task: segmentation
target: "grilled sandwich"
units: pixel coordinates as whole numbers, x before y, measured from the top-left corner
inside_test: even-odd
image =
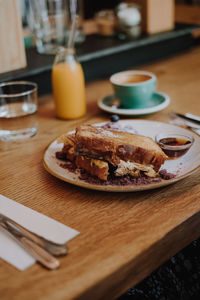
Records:
[[[137,177],[144,175],[148,177],[156,177],[161,166],[167,158],[165,154],[162,150],[151,138],[127,132],[88,125],[82,125],[77,128],[75,134],[66,138],[63,149],[66,153],[66,157],[71,160],[73,159],[77,167],[83,169],[90,174],[97,177],[102,180],[107,180],[109,174],[111,173],[115,176],[121,176],[129,174],[130,176]]]

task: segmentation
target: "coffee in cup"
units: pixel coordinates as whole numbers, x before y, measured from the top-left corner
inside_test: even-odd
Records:
[[[156,87],[157,81],[156,77],[153,73],[145,71],[133,70],[135,71],[125,71],[114,74],[110,77],[110,81],[113,85],[116,98],[118,98],[122,107],[127,108],[144,108],[148,107],[149,100],[150,100]]]

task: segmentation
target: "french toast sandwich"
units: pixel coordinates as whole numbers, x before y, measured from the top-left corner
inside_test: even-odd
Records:
[[[131,133],[107,128],[99,127],[85,124],[87,125],[82,125],[76,128],[75,134],[66,139],[63,149],[66,153],[66,157],[71,160],[75,160],[76,167],[83,169],[90,174],[97,177],[102,180],[107,180],[108,175],[112,173],[116,176],[130,175],[135,177],[139,177],[143,174],[149,177],[156,177],[157,173],[161,166],[167,158],[165,154],[162,150],[151,138]]]

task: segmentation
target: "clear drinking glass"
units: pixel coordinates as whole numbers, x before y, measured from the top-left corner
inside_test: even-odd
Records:
[[[36,111],[37,113],[37,86],[35,83],[23,81],[18,81],[14,82],[9,82],[0,84],[0,140],[7,141],[13,140],[17,140],[33,136],[37,133],[37,127],[38,129]]]
[[[79,22],[75,39],[75,43],[80,43],[84,41],[85,37],[82,24],[83,20],[83,11],[82,0],[31,0],[31,10],[34,22],[34,30],[35,34],[37,51],[44,54],[56,54],[56,53],[60,47],[66,47],[68,42],[70,27],[71,29],[71,17],[74,12],[79,15]]]

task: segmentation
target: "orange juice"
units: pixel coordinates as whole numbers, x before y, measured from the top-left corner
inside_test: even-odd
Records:
[[[54,98],[55,103],[56,113],[59,118],[66,119],[75,119],[83,116],[86,112],[85,87],[84,76],[82,68],[79,62],[74,57],[68,59],[63,62],[55,63],[53,67],[52,74],[52,83]]]

